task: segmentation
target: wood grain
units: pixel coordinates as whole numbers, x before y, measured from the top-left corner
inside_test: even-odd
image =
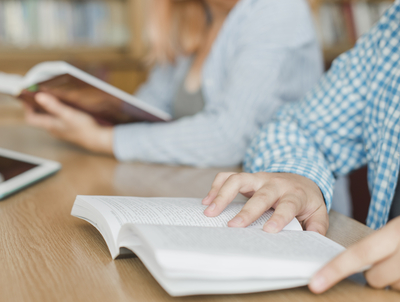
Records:
[[[59,173],[0,202],[0,301],[211,301],[365,301],[399,301],[400,295],[394,291],[374,290],[346,280],[321,296],[312,295],[306,287],[280,291],[242,295],[201,296],[177,298],[170,297],[157,283],[137,257],[112,261],[104,241],[97,230],[84,221],[71,217],[70,212],[75,198],[77,194],[106,195],[168,196],[204,197],[216,173],[222,170],[239,170],[239,168],[215,169],[195,169],[187,167],[167,166],[136,163],[119,163],[112,158],[94,155],[68,144],[54,139],[42,131],[26,127],[20,122],[0,123],[0,147],[7,148],[59,161],[64,165]],[[337,213],[331,213],[331,226],[327,236],[346,246],[357,241],[371,232],[367,227]]]

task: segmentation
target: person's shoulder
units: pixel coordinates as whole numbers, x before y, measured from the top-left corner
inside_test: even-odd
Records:
[[[304,0],[241,0],[234,9],[230,18],[231,27],[240,28],[236,31],[240,35],[247,35],[250,33],[258,33],[267,38],[271,43],[275,40],[285,42],[286,44],[295,45],[306,43],[316,40],[316,36],[311,12],[308,3]]]
[[[400,0],[396,0],[383,14],[381,19],[380,19],[378,23],[380,24],[389,23],[393,21],[398,20],[400,19]]]
[[[281,8],[289,10],[293,8],[303,8],[308,6],[308,4],[307,0],[243,0],[239,1],[241,2],[249,7],[253,8],[270,7]]]
[[[266,14],[277,17],[282,16],[286,16],[290,15],[301,16],[305,14],[309,17],[310,13],[309,6],[306,0],[241,0],[237,5],[236,9],[242,14],[255,15],[261,15]]]
[[[396,0],[392,6],[385,12],[373,28],[366,33],[357,41],[356,45],[349,54],[356,53],[360,56],[366,56],[367,59],[375,64],[380,64],[381,61],[376,59],[377,56],[387,58],[394,57],[397,62],[398,50],[400,46],[400,0]],[[375,57],[375,59],[371,58]]]
[[[378,22],[376,26],[376,33],[383,33],[383,38],[391,38],[394,36],[399,36],[400,34],[400,0],[396,0],[394,4],[385,12]]]

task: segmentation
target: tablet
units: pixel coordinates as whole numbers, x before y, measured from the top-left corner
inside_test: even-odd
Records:
[[[51,175],[58,171],[61,167],[60,163],[32,156],[9,150],[0,148],[0,200],[26,187]]]

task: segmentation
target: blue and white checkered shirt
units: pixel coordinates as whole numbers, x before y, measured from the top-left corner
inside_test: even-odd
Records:
[[[344,175],[364,165],[368,164],[368,181],[372,197],[367,220],[369,226],[376,229],[382,227],[387,221],[399,173],[400,149],[399,143],[400,129],[400,0],[396,0],[394,4],[384,15],[375,27],[360,39],[354,48],[337,59],[330,70],[319,83],[301,102],[292,104],[281,109],[272,123],[266,125],[254,140],[246,155],[245,170],[252,172],[288,172],[302,175],[314,181],[320,187],[329,210],[331,205],[333,185],[337,176]]]

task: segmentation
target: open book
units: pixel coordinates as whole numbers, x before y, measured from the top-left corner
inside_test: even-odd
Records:
[[[141,260],[160,285],[172,296],[202,294],[247,293],[288,288],[306,285],[314,273],[335,256],[344,250],[342,246],[317,233],[303,231],[299,222],[295,219],[279,234],[268,234],[261,228],[274,212],[268,211],[247,228],[228,228],[227,223],[243,208],[244,202],[232,202],[220,216],[213,218],[206,217],[203,212],[206,207],[201,204],[201,199],[187,198],[155,198],[92,196],[77,196],[72,211],[72,215],[87,221],[97,228],[105,240],[113,258],[128,251],[134,252]]]
[[[55,96],[65,103],[88,113],[92,115],[99,123],[111,125],[126,123],[145,121],[152,122],[162,122],[171,120],[171,116],[167,113],[152,106],[117,88],[100,80],[65,62],[59,61],[41,63],[35,66],[23,77],[0,73],[0,93],[10,94],[19,98],[27,102],[35,108],[39,112],[44,110],[34,101],[34,95],[38,92],[46,92]]]

